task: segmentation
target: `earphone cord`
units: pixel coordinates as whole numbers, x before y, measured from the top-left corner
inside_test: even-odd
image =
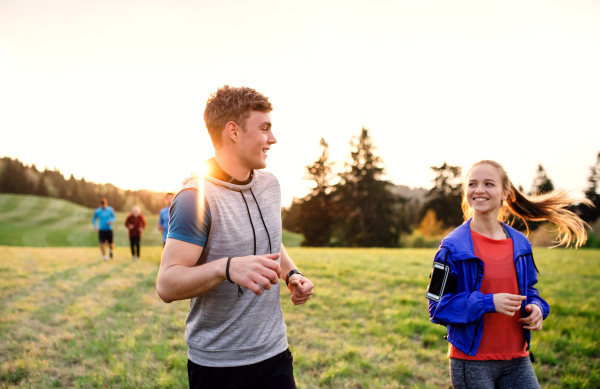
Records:
[[[272,254],[272,247],[271,242],[270,235],[263,217],[262,212],[258,203],[258,202],[251,189],[250,190],[251,194],[256,203],[263,225],[267,234],[269,245],[269,253]],[[254,244],[254,248],[253,252],[256,256],[256,234],[248,204],[242,191],[238,192],[240,193],[244,201],[247,211],[252,229],[253,233]],[[241,288],[238,284],[238,298],[243,292]]]

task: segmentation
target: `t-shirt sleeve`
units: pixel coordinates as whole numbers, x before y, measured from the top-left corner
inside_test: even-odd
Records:
[[[198,191],[194,189],[187,189],[178,194],[173,201],[170,209],[168,233],[167,237],[183,241],[205,247],[209,235],[211,220],[210,210],[208,204],[205,199],[199,199]]]

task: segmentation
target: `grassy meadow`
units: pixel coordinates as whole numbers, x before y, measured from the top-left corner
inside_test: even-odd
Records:
[[[97,248],[37,248],[0,246],[0,388],[44,388],[53,387],[86,388],[183,388],[187,386],[186,349],[184,335],[188,302],[162,303],[155,293],[155,283],[161,251],[159,247],[145,248],[140,261],[132,263],[127,248],[117,248],[115,260],[102,262]],[[288,251],[298,266],[315,284],[315,295],[306,305],[293,306],[286,291],[281,298],[290,346],[295,358],[295,374],[299,388],[449,388],[447,349],[444,327],[429,324],[425,294],[434,249],[317,249],[293,248]],[[540,291],[553,308],[542,332],[534,334],[535,369],[543,388],[600,388],[600,293],[600,250],[557,250],[537,249],[534,254],[541,273]]]
[[[94,210],[89,208],[60,199],[27,195],[0,194],[0,245],[36,247],[90,247],[98,245],[97,233],[93,230],[92,217]],[[162,246],[162,237],[157,228],[158,220],[158,215],[145,215],[147,226],[142,237],[142,246]],[[116,221],[114,227],[114,239],[116,247],[129,247],[128,234],[124,224],[126,218],[129,212],[116,212]],[[302,239],[302,235],[284,232],[284,244],[288,247],[298,247]]]

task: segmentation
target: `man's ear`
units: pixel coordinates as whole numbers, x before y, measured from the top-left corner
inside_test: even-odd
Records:
[[[225,136],[230,140],[236,143],[237,143],[238,139],[239,132],[239,128],[235,122],[231,121],[226,124],[224,132]]]

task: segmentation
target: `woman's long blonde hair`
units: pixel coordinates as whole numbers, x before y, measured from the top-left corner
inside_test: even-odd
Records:
[[[501,178],[502,188],[509,190],[508,197],[505,203],[501,208],[497,218],[501,221],[506,221],[511,215],[521,219],[529,232],[527,221],[538,222],[548,221],[558,226],[558,236],[554,247],[563,245],[568,246],[572,244],[577,248],[585,244],[587,237],[586,228],[587,224],[574,213],[565,208],[577,201],[590,206],[594,205],[587,199],[574,198],[568,191],[562,190],[553,191],[540,195],[528,196],[519,191],[512,183],[502,165],[492,160],[483,160],[474,164],[467,173],[463,187],[462,208],[465,220],[472,217],[474,212],[467,202],[467,188],[469,175],[474,166],[487,164],[496,168]]]

